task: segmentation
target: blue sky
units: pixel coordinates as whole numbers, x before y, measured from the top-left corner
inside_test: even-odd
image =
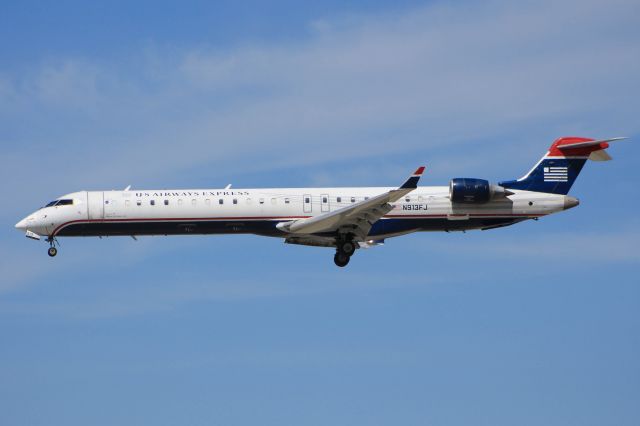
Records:
[[[161,424],[259,424],[635,425],[640,419],[640,318],[638,189],[640,66],[639,4],[625,1],[481,2],[216,2],[67,2],[5,4],[0,14],[0,183],[4,196],[0,244],[0,424]],[[582,204],[569,212],[490,232],[411,235],[357,254],[348,268],[338,271],[328,250],[283,245],[279,240],[254,237],[209,237],[66,239],[56,259],[47,258],[44,245],[26,239],[12,228],[14,223],[50,199],[75,190],[180,187],[367,186],[399,184],[416,165],[427,163],[424,184],[445,185],[451,177],[472,176],[496,181],[522,176],[556,138],[565,135],[632,138],[611,147],[612,163],[588,163],[571,192]]]

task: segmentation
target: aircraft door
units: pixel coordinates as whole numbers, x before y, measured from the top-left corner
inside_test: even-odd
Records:
[[[88,220],[102,220],[104,217],[104,193],[101,191],[88,191],[87,194],[87,202]]]
[[[309,194],[304,194],[303,197],[303,212],[306,213],[311,213],[312,211],[312,196]]]
[[[328,212],[330,209],[329,199],[329,195],[327,194],[322,194],[321,197],[321,211],[324,212]]]

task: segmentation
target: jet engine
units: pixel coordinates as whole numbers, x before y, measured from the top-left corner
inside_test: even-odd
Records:
[[[478,204],[482,204],[496,198],[503,198],[514,193],[507,190],[502,186],[491,184],[486,180],[473,178],[455,178],[450,181],[449,190],[449,197],[451,201],[457,203]]]

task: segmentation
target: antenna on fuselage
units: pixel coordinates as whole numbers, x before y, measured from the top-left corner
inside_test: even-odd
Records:
[[[232,184],[229,184],[223,189],[227,190],[231,188]]]
[[[125,191],[129,191],[131,187],[131,185],[129,185],[123,190]]]

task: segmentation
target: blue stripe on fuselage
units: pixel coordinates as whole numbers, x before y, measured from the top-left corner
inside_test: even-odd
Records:
[[[58,232],[57,236],[118,236],[141,235],[178,235],[201,234],[252,234],[279,237],[284,237],[289,234],[283,232],[276,228],[278,221],[274,220],[229,220],[192,221],[162,221],[142,222],[106,221],[73,223],[63,228]],[[487,217],[471,218],[467,220],[449,220],[444,217],[384,218],[374,223],[368,235],[372,237],[383,235],[416,231],[457,231],[510,225],[528,218],[524,217]],[[322,233],[318,235],[331,236],[335,233]]]

